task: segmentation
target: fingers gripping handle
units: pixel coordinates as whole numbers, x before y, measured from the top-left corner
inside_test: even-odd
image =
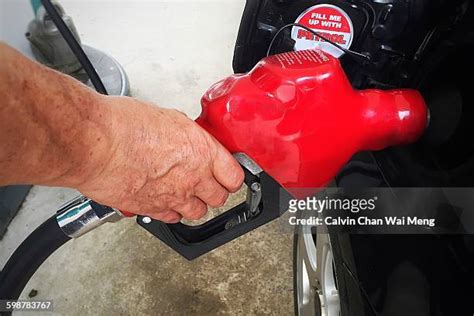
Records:
[[[280,186],[270,177],[263,172],[257,175],[252,174],[244,167],[245,175],[245,183],[248,187],[247,200],[212,219],[200,225],[194,226],[186,225],[181,223],[173,224],[168,224],[145,217],[138,216],[137,220],[139,225],[143,227],[173,249],[189,260],[194,259],[251,231],[258,227],[267,223],[279,217],[282,212],[286,211],[287,207],[280,207]]]

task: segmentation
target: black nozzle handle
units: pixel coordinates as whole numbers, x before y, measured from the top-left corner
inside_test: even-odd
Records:
[[[187,225],[182,223],[172,224],[168,224],[145,217],[139,216],[137,219],[138,224],[143,227],[170,247],[179,253],[188,260],[192,260],[249,232],[277,218],[282,214],[281,209],[286,212],[287,206],[280,207],[280,195],[281,187],[270,177],[263,172],[256,176],[244,169],[246,173],[245,182],[249,188],[248,195],[254,193],[255,189],[261,190],[261,198],[258,204],[258,209],[255,209],[255,199],[249,198],[244,202],[232,208],[212,219],[200,225],[195,226]],[[258,185],[252,185],[258,182]]]

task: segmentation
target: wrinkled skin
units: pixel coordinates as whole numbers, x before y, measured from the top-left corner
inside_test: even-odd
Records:
[[[214,207],[222,206],[227,199],[228,193],[237,191],[243,182],[243,173],[238,164],[222,145],[194,122],[178,111],[158,108],[127,98],[110,98],[109,101],[118,114],[111,116],[112,122],[111,126],[115,131],[111,159],[98,174],[77,188],[84,194],[94,198],[99,202],[132,212],[168,222],[177,222],[183,217],[192,220],[198,219],[205,215],[208,205]]]

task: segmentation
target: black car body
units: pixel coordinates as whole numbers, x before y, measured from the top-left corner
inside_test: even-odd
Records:
[[[236,45],[233,66],[235,72],[247,72],[266,54],[268,46],[276,32],[284,25],[295,22],[302,12],[315,5],[326,4],[340,8],[351,18],[354,32],[350,50],[370,55],[370,64],[362,64],[347,54],[341,57],[341,62],[355,89],[374,88],[386,89],[399,87],[419,89],[423,93],[431,112],[431,124],[422,139],[414,145],[392,148],[379,152],[366,152],[356,155],[337,177],[337,185],[344,188],[357,187],[436,187],[443,188],[474,187],[474,142],[471,137],[474,133],[474,102],[471,90],[474,65],[472,54],[474,47],[474,4],[469,1],[415,0],[247,0]],[[464,228],[461,215],[474,210],[460,210],[449,203],[439,202],[435,212],[440,225],[450,228],[451,234],[439,234],[435,231],[421,235],[347,234],[331,233],[342,315],[474,315],[474,236]],[[295,45],[288,29],[276,41],[274,52],[290,51]]]

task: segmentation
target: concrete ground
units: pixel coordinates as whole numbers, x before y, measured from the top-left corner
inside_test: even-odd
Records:
[[[62,247],[41,267],[27,286],[22,296],[26,298],[33,289],[39,291],[35,299],[53,299],[56,315],[261,315],[265,314],[288,315],[293,312],[292,285],[292,235],[281,233],[278,222],[268,225],[192,262],[186,261],[140,227],[131,218],[115,224],[108,224]],[[111,54],[124,66],[130,79],[133,96],[167,107],[178,108],[194,118],[200,113],[199,99],[208,86],[231,73],[233,48],[245,0],[193,1],[168,0],[158,1],[87,1],[61,0],[66,12],[73,17],[83,42]],[[17,245],[38,225],[55,211],[59,205],[78,194],[72,190],[57,188],[34,187],[0,244],[0,267],[4,264]],[[0,38],[12,38],[8,32],[15,28],[0,30]],[[25,0],[9,0],[27,8]],[[28,46],[23,41],[11,43],[20,48]],[[31,13],[21,12],[27,19],[32,18]],[[26,24],[20,28],[22,35]],[[234,200],[243,198],[237,194]]]

